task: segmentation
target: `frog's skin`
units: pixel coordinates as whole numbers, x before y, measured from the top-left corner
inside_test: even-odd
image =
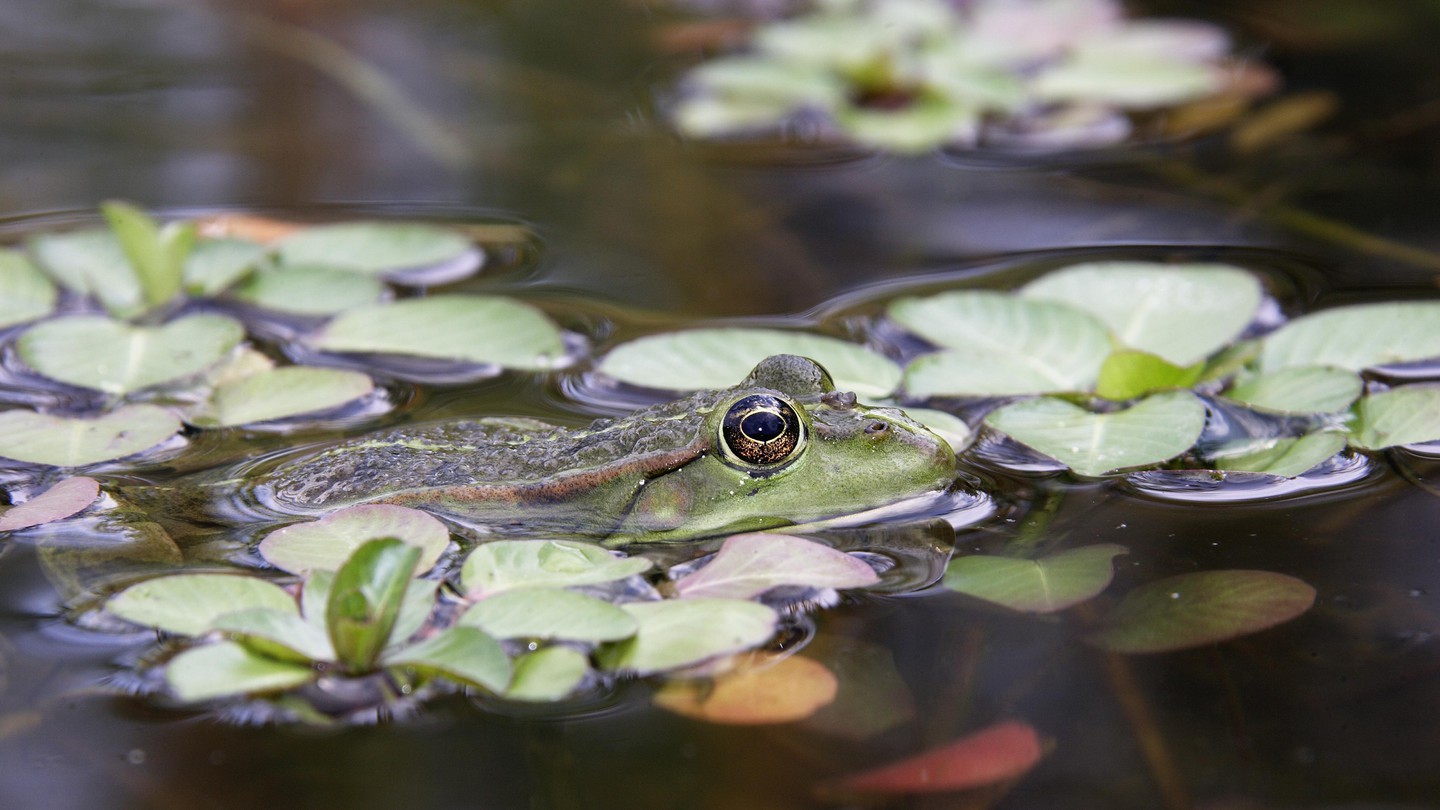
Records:
[[[404,427],[344,441],[280,464],[247,484],[248,499],[283,513],[312,513],[360,503],[385,503],[414,507],[488,532],[605,539],[609,545],[680,540],[781,526],[856,512],[948,486],[955,478],[955,455],[945,441],[897,409],[858,405],[853,394],[836,392],[827,371],[810,359],[780,354],[762,361],[737,388],[704,392],[581,429],[568,429],[526,419],[486,419]],[[767,440],[782,425],[784,414],[776,400],[789,405],[801,425],[767,443],[747,438],[745,430]],[[757,410],[781,414],[737,424],[738,416]],[[785,455],[785,445],[794,438],[795,450]]]

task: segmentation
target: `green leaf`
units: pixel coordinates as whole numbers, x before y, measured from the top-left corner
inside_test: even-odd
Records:
[[[374,383],[367,375],[355,371],[305,366],[287,366],[258,372],[225,380],[215,387],[204,404],[193,409],[187,421],[200,427],[222,427],[255,423],[332,410],[369,394],[374,390]]]
[[[903,154],[922,153],[947,144],[973,142],[977,137],[983,111],[979,106],[937,96],[922,96],[897,109],[891,110],[857,106],[842,107],[835,112],[835,119],[841,130],[858,142]]]
[[[1366,450],[1381,450],[1389,447],[1430,442],[1440,440],[1440,385],[1410,385],[1362,397],[1354,408],[1354,420],[1350,426],[1350,445]]]
[[[161,227],[145,212],[124,202],[109,201],[101,204],[102,213],[119,240],[122,249],[139,281],[146,304],[153,309],[173,298],[181,289],[185,260],[196,241],[197,231],[193,222],[173,222]]]
[[[53,522],[75,515],[96,501],[99,494],[99,483],[94,479],[82,476],[63,479],[42,493],[5,511],[0,518],[0,531],[15,531]]]
[[[215,296],[229,288],[248,274],[266,257],[268,251],[263,245],[243,239],[229,238],[214,239],[200,239],[186,258],[182,275],[183,287],[188,294],[201,297]]]
[[[774,631],[779,616],[771,608],[755,602],[727,599],[686,599],[627,603],[621,606],[638,620],[639,627],[635,637],[601,647],[597,658],[605,669],[632,671],[641,676],[696,664],[720,655],[751,649],[765,643]]]
[[[313,336],[311,343],[320,350],[338,352],[386,353],[494,364],[513,369],[544,370],[557,366],[565,357],[564,340],[558,327],[538,309],[511,299],[463,295],[442,295],[348,309]]]
[[[253,651],[272,659],[301,662],[330,661],[336,657],[330,641],[323,630],[306,621],[293,611],[281,612],[266,608],[250,608],[220,615],[211,625],[211,629],[224,633]]]
[[[275,269],[263,269],[252,275],[230,293],[236,299],[273,311],[302,315],[331,315],[362,306],[371,305],[381,300],[387,288],[379,279],[348,271],[316,266],[295,267],[283,266]]]
[[[1303,581],[1277,573],[1248,570],[1222,570],[1185,574],[1148,583],[1128,593],[1105,617],[1101,629],[1089,640],[1105,649],[1125,653],[1163,652],[1207,645],[1254,633],[1293,619],[1312,607],[1315,590]]]
[[[640,557],[619,557],[598,545],[578,542],[551,540],[502,540],[481,544],[469,555],[462,566],[461,577],[465,591],[472,598],[486,598],[512,588],[535,587],[559,588],[603,583],[625,578],[648,570],[652,564],[650,560]]]
[[[902,298],[889,305],[888,316],[906,328],[947,351],[918,357],[905,368],[905,388],[911,396],[992,396],[1089,390],[1112,346],[1106,328],[1094,316],[1062,305],[1019,298],[1003,293],[959,290],[922,299]]]
[[[450,542],[450,532],[442,522],[425,512],[401,506],[385,504],[363,504],[337,510],[318,520],[292,524],[270,533],[259,544],[258,551],[271,565],[291,573],[306,574],[316,570],[336,571],[366,542],[382,538],[396,538],[420,551],[413,573],[418,576],[433,567]]]
[[[1346,446],[1346,435],[1333,431],[1317,431],[1298,438],[1278,438],[1264,447],[1234,454],[1214,453],[1218,457],[1215,464],[1216,469],[1270,474],[1290,478],[1303,474],[1337,453]]]
[[[1026,285],[1020,293],[1026,298],[1052,301],[1087,311],[1105,323],[1124,347],[1152,353],[1177,366],[1191,366],[1234,341],[1252,321],[1264,295],[1258,281],[1252,274],[1232,266],[1208,264],[1170,265],[1135,262],[1109,262],[1074,265],[1048,274]]]
[[[1440,301],[1407,301],[1350,306],[1309,314],[1292,321],[1265,338],[1260,359],[1260,369],[1267,371],[1306,366],[1329,366],[1357,372],[1370,367],[1397,364],[1440,357]]]
[[[428,224],[380,222],[349,222],[305,228],[281,240],[277,246],[281,264],[323,266],[359,273],[380,274],[423,268],[458,259],[475,249],[473,244],[457,231]]]
[[[316,672],[308,666],[264,657],[234,642],[222,642],[187,650],[170,661],[165,670],[166,680],[178,698],[187,702],[196,702],[226,696],[283,691],[303,685],[316,678]]]
[[[515,661],[513,676],[504,696],[512,700],[536,702],[548,702],[561,700],[574,691],[590,672],[588,657],[575,649],[562,646],[550,646],[521,656]]]
[[[979,555],[959,556],[949,564],[942,584],[949,589],[1020,611],[1047,613],[1063,610],[1092,598],[1108,587],[1113,576],[1113,558],[1128,553],[1124,547],[1113,544],[1099,544],[1064,551],[1035,560]]]
[[[1063,400],[1043,398],[1017,402],[991,412],[986,419],[986,424],[1020,442],[1065,464],[1080,475],[1097,476],[1110,471],[1160,463],[1184,452],[1196,442],[1204,426],[1206,411],[1200,400],[1186,391],[1150,396],[1126,410],[1097,415]]]
[[[19,409],[0,412],[0,456],[21,461],[63,467],[79,467],[134,455],[167,440],[181,429],[181,422],[171,411],[152,405],[129,405],[94,419],[58,417]]]
[[[44,376],[70,384],[114,394],[124,394],[195,375],[220,360],[244,338],[244,328],[232,318],[211,314],[198,314],[184,317],[158,327],[139,327],[97,316],[70,316],[40,323],[21,335],[16,346],[22,360]]]
[[[226,614],[254,608],[262,608],[292,614],[299,614],[295,599],[282,588],[266,580],[237,574],[179,574],[148,580],[129,587],[109,600],[106,605],[107,611],[128,621],[173,633],[192,636],[203,634],[211,629],[216,619]]]
[[[411,667],[438,674],[451,680],[470,685],[476,685],[497,693],[503,693],[510,681],[511,671],[510,660],[498,642],[477,628],[468,626],[457,626],[419,643],[407,647],[385,658],[384,664],[388,667]]]
[[[710,60],[698,66],[688,74],[687,80],[711,94],[719,95],[732,102],[741,102],[758,107],[762,106],[779,111],[782,115],[802,105],[824,109],[832,108],[844,101],[846,93],[845,85],[833,73],[766,58],[749,56],[730,56]]]
[[[389,640],[397,618],[405,591],[422,551],[393,538],[367,541],[357,549],[335,574],[326,603],[326,626],[338,660],[354,673],[370,671]]]
[[[402,646],[428,623],[435,609],[436,595],[440,583],[434,580],[412,579],[406,588],[399,612],[390,635],[389,648],[393,649]]]
[[[1347,409],[1361,393],[1363,384],[1359,376],[1353,372],[1328,367],[1307,366],[1287,368],[1253,375],[1241,379],[1226,393],[1227,397],[1259,410],[1289,414],[1334,413]]]
[[[524,588],[496,594],[473,605],[461,616],[460,624],[479,628],[499,639],[524,638],[557,639],[596,643],[626,638],[636,633],[637,623],[631,615],[608,602],[584,595],[551,588]]]
[[[1084,52],[1039,73],[1032,83],[1031,92],[1040,100],[1048,102],[1062,101],[1113,105],[1131,109],[1148,109],[1178,104],[1214,93],[1221,89],[1224,75],[1220,69],[1208,64],[1145,54]]]
[[[878,583],[878,578],[871,566],[862,560],[814,541],[783,534],[751,533],[728,537],[714,558],[701,568],[675,581],[675,592],[682,598],[713,598],[752,599],[773,588],[788,585],[839,589],[864,587]]]
[[[679,391],[729,388],[747,376],[761,360],[776,354],[793,354],[808,357],[828,369],[838,389],[851,390],[864,399],[882,398],[893,392],[900,379],[900,370],[892,361],[863,346],[825,336],[793,331],[737,327],[698,329],[649,336],[624,343],[606,353],[596,370],[620,382],[648,388]]]
[[[30,261],[25,255],[16,250],[0,249],[0,329],[49,315],[55,308],[57,293],[55,287]]]
[[[104,228],[38,236],[29,241],[29,250],[41,268],[62,285],[76,294],[95,297],[113,316],[124,318],[136,316],[147,310],[143,290],[115,234]]]
[[[1198,381],[1205,368],[1203,361],[1184,368],[1175,365],[1156,355],[1136,350],[1119,350],[1108,356],[1100,371],[1095,392],[1100,396],[1114,400],[1126,400],[1133,399],[1158,390],[1189,387]]]

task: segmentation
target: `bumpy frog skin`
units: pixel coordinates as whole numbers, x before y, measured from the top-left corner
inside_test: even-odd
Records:
[[[611,545],[687,539],[781,526],[852,513],[948,486],[955,478],[955,455],[945,441],[897,409],[857,405],[853,394],[836,392],[827,371],[807,358],[780,354],[765,360],[736,388],[704,392],[575,431],[528,419],[486,419],[404,427],[348,440],[298,458],[291,457],[248,483],[248,499],[284,513],[312,513],[360,503],[404,504],[493,533],[604,539]]]

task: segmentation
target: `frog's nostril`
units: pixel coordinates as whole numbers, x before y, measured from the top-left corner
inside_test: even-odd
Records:
[[[877,435],[882,434],[888,430],[888,423],[879,420],[871,422],[865,429],[865,432],[870,435]]]

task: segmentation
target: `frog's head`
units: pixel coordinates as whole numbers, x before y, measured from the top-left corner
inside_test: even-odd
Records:
[[[709,449],[702,456],[646,482],[619,534],[626,541],[673,540],[786,525],[854,513],[948,486],[955,479],[955,455],[943,439],[896,408],[859,405],[853,393],[837,391],[827,371],[812,359],[791,355],[776,355],[761,362],[739,386],[720,393],[702,426]]]

